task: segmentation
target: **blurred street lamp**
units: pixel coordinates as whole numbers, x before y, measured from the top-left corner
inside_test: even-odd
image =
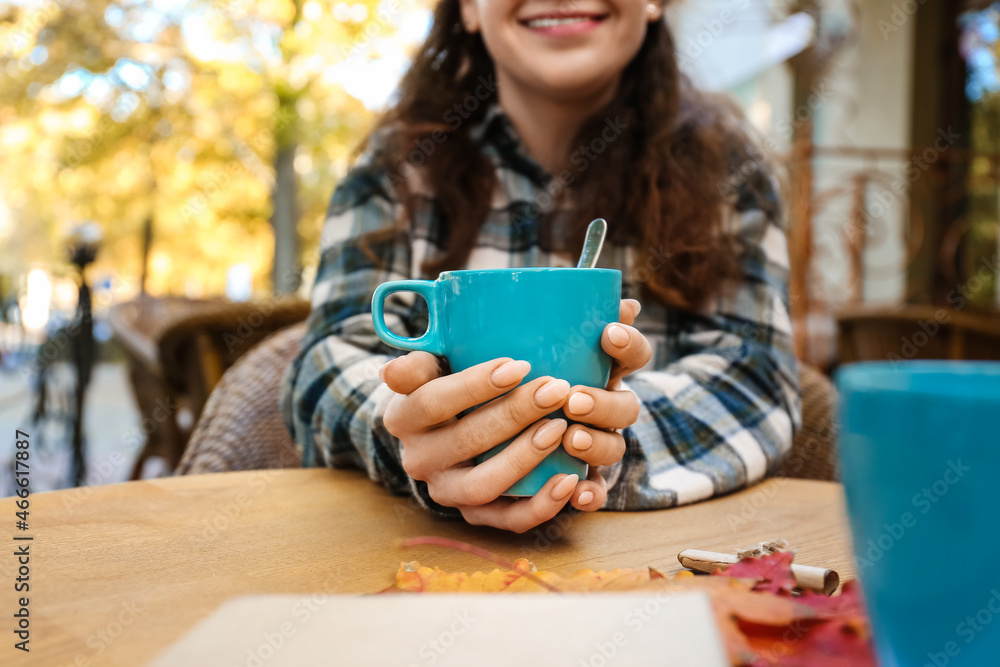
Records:
[[[77,266],[81,271],[89,264],[95,260],[101,243],[103,239],[103,228],[94,221],[86,221],[75,225],[70,228],[67,239],[67,246],[70,262]]]
[[[70,230],[67,239],[68,258],[78,268],[80,285],[76,315],[69,331],[72,344],[72,358],[76,371],[77,381],[75,395],[75,408],[72,434],[73,478],[75,486],[82,485],[85,473],[85,460],[83,448],[83,410],[87,386],[89,385],[96,352],[93,334],[93,322],[91,290],[86,278],[85,267],[96,259],[103,236],[103,228],[92,220],[74,225]]]

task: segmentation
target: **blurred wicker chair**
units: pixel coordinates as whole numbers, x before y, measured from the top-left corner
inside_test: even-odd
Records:
[[[800,362],[799,367],[800,390],[802,399],[802,422],[800,430],[795,434],[791,450],[779,467],[777,474],[781,476],[817,480],[840,480],[836,446],[837,434],[837,393],[830,379],[815,367]]]
[[[263,342],[229,370],[209,400],[178,469],[179,475],[238,470],[297,467],[301,464],[299,455],[284,424],[279,404],[280,387],[284,373],[299,350],[304,327],[299,325],[280,332]],[[778,470],[778,475],[811,479],[836,480],[835,423],[836,393],[830,381],[818,369],[802,364],[800,369],[803,403],[803,426],[794,439],[792,450]]]
[[[951,359],[1000,360],[1000,313],[988,314],[959,311],[926,305],[908,305],[900,307],[878,307],[862,306],[840,311],[837,316],[839,361],[843,363],[862,361],[924,359]]]
[[[191,433],[209,396],[227,369],[265,337],[277,330],[305,319],[310,309],[310,302],[299,299],[282,299],[259,302],[237,303],[220,300],[197,300],[174,297],[156,298],[142,297],[114,306],[109,314],[109,321],[116,338],[125,350],[130,360],[130,380],[143,419],[141,428],[146,437],[143,447],[133,466],[132,479],[139,479],[144,463],[152,456],[162,457],[172,471],[179,463]]]
[[[279,403],[281,383],[285,372],[300,349],[306,325],[300,324],[285,329],[264,340],[229,369],[207,402],[177,470],[177,474],[185,474],[296,467],[301,465],[300,457],[285,425]]]

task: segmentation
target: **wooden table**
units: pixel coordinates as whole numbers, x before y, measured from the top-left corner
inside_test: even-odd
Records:
[[[433,519],[402,498],[391,496],[360,473],[316,469],[244,472],[172,478],[37,494],[31,497],[31,654],[12,649],[10,612],[16,605],[12,584],[17,565],[8,548],[0,559],[3,584],[0,665],[139,665],[149,661],[229,597],[261,593],[372,593],[389,586],[401,561],[415,560],[453,570],[490,570],[495,566],[466,553],[429,547],[400,550],[398,539],[422,535],[446,536],[483,546],[511,560],[525,555],[541,568],[569,574],[578,570],[653,566],[669,573],[680,570],[675,555],[685,547],[727,551],[780,536],[798,549],[797,562],[834,567],[844,580],[854,578],[841,487],[833,483],[776,478],[738,494],[687,507],[657,512],[605,513],[572,516],[520,536]],[[14,498],[0,500],[4,516],[13,522]]]

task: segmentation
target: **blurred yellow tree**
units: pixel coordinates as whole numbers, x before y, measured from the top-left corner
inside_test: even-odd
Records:
[[[9,273],[62,259],[61,229],[73,220],[92,219],[102,223],[108,236],[97,269],[137,288],[141,269],[143,225],[148,218],[155,222],[148,288],[151,293],[219,294],[224,290],[227,271],[236,262],[250,266],[256,289],[294,290],[300,254],[310,265],[328,197],[374,117],[346,82],[358,71],[407,47],[404,33],[419,35],[422,4],[391,0],[361,0],[333,5],[313,0],[52,0],[48,2],[0,2],[0,202],[7,208],[7,224],[0,218],[0,271]]]

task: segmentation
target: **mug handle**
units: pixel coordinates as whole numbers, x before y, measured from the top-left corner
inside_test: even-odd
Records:
[[[444,342],[440,333],[440,318],[435,297],[436,283],[432,281],[420,280],[403,280],[383,283],[376,288],[372,301],[372,314],[375,331],[379,338],[389,346],[408,351],[425,351],[437,355],[445,355]],[[389,330],[385,323],[384,314],[384,302],[387,297],[398,292],[413,292],[423,298],[428,306],[428,330],[421,336],[413,338],[400,336]]]

